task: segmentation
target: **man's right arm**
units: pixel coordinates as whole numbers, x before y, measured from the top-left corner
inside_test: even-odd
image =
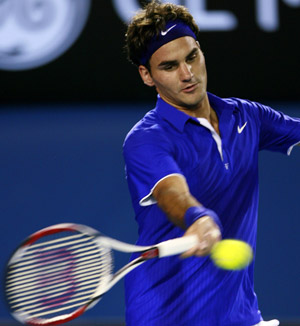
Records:
[[[196,234],[199,239],[199,244],[184,254],[183,257],[188,257],[193,255],[202,256],[209,254],[212,247],[215,243],[221,239],[221,234],[219,226],[217,225],[212,217],[207,215],[203,216],[195,221],[192,225],[187,226],[185,220],[185,215],[188,209],[192,207],[202,207],[202,205],[191,195],[187,184],[184,178],[178,175],[172,175],[160,181],[153,190],[153,195],[156,200],[158,205],[165,213],[171,222],[182,229],[186,230],[185,235],[189,235]]]

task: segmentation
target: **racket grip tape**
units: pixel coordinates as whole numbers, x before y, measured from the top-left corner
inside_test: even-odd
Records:
[[[175,255],[180,254],[190,249],[199,243],[198,238],[196,235],[190,235],[192,236],[187,236],[179,238],[169,240],[162,242],[156,246],[159,250],[159,257],[163,257]]]

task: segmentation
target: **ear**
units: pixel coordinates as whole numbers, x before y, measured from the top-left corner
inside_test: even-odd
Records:
[[[146,85],[151,87],[154,86],[154,82],[153,80],[150,72],[145,66],[141,65],[138,67],[139,73],[143,81]]]

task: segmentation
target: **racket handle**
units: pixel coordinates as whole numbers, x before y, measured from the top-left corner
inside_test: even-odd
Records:
[[[159,250],[159,257],[163,257],[180,254],[190,249],[195,246],[198,242],[198,237],[195,235],[191,235],[193,236],[189,236],[168,240],[160,243],[156,246]]]

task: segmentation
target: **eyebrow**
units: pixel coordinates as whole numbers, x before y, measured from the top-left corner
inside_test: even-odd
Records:
[[[169,65],[175,65],[179,62],[176,60],[169,60],[167,61],[163,61],[157,66],[159,67],[163,67]],[[195,54],[198,50],[198,48],[196,47],[192,49],[190,53],[186,56],[186,60],[187,59]]]

